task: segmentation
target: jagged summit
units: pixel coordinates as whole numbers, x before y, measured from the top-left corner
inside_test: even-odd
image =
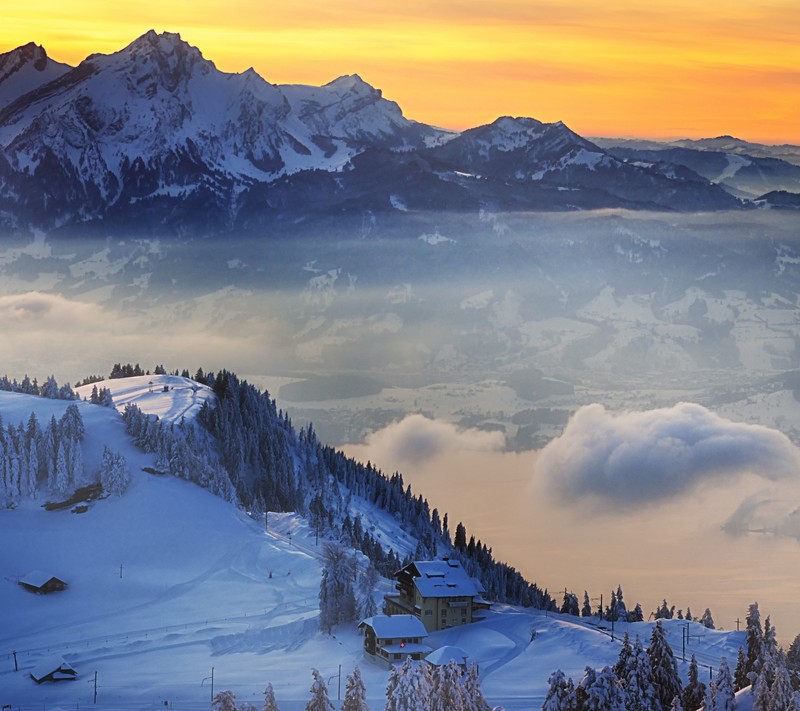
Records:
[[[67,65],[56,62],[49,58],[44,47],[33,42],[29,42],[6,53],[0,55],[0,109],[11,103],[20,96],[40,86],[57,78],[65,73],[71,68]]]
[[[405,118],[400,107],[355,73],[341,76],[322,86],[273,85],[252,69],[236,74],[221,71],[178,33],[149,30],[116,53],[90,55],[76,69],[50,61],[43,49],[31,43],[0,58],[0,158],[0,229],[49,231],[57,227],[95,221],[125,226],[151,224],[154,230],[167,222],[180,231],[230,231],[243,221],[256,225],[307,205],[334,214],[369,205],[370,210],[394,210],[399,205],[439,209],[482,209],[487,205],[509,209],[584,209],[594,207],[629,207],[671,209],[728,209],[740,206],[735,198],[699,175],[647,169],[621,160],[559,123],[543,123],[533,118],[504,116],[489,124],[456,134]],[[494,184],[471,182],[463,176],[490,176]]]

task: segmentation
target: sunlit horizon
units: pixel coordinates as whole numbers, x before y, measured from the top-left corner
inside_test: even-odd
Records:
[[[5,9],[0,36],[0,51],[5,52],[31,41],[44,46],[50,58],[75,66],[91,53],[115,53],[149,30],[176,32],[225,72],[240,72],[252,67],[271,83],[321,85],[345,74],[357,74],[400,105],[406,117],[457,131],[488,123],[502,115],[529,116],[545,122],[562,121],[582,135],[666,139],[732,136],[761,143],[800,143],[797,118],[800,105],[800,5],[782,0],[762,5],[735,0],[700,6],[682,0],[662,9],[643,2],[601,2],[581,0],[566,6],[553,0],[496,0],[492,3],[418,2],[376,7],[361,0],[335,0],[318,9],[234,0],[223,11],[215,3],[138,3],[134,6],[111,6],[87,0],[67,6],[42,0]]]

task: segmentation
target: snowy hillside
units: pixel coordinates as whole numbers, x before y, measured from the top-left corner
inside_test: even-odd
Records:
[[[336,698],[341,664],[342,681],[357,664],[362,668],[372,709],[381,709],[388,672],[363,658],[362,640],[353,627],[340,625],[330,637],[317,630],[320,566],[314,536],[305,520],[293,514],[268,513],[267,527],[192,483],[143,471],[153,467],[154,456],[141,453],[130,443],[117,410],[82,402],[78,404],[86,427],[83,462],[89,471],[105,445],[124,454],[134,477],[126,494],[91,502],[84,513],[44,510],[37,501],[22,501],[17,508],[0,511],[0,571],[0,609],[7,611],[0,629],[0,701],[15,708],[92,705],[96,673],[98,709],[146,709],[164,706],[196,710],[209,707],[212,673],[216,690],[232,689],[240,700],[259,704],[266,683],[272,683],[282,710],[304,709],[311,680],[310,668],[318,668]],[[586,665],[600,667],[615,662],[624,628],[648,641],[652,623],[617,624],[612,641],[609,629],[597,629],[597,621],[499,605],[481,622],[432,634],[427,642],[432,646],[458,645],[479,665],[484,692],[492,703],[511,709],[537,709],[546,693],[548,675],[558,667],[578,681]],[[196,397],[208,391],[186,387],[190,381],[168,375],[114,381],[115,397],[169,417],[191,417]],[[745,633],[711,631],[693,622],[686,654],[695,653],[700,663],[715,668],[721,655],[733,661]],[[32,411],[41,420],[60,415],[69,403],[0,392],[0,412],[6,425],[26,420]],[[77,680],[37,685],[28,674],[53,656],[62,657],[79,672]],[[26,591],[16,582],[32,571],[44,571],[69,583],[65,591],[40,596]],[[407,539],[394,518],[373,508],[364,508],[374,527],[399,542]],[[684,621],[665,622],[675,654],[681,658]],[[383,580],[376,594],[388,593],[391,584]]]

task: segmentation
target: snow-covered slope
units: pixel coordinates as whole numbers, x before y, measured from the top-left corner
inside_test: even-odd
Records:
[[[126,494],[92,502],[86,512],[46,511],[33,501],[0,513],[0,609],[7,611],[0,629],[0,700],[15,707],[74,707],[92,704],[96,673],[98,708],[136,709],[167,705],[190,710],[209,707],[212,673],[216,690],[232,689],[240,700],[258,704],[265,685],[272,682],[282,710],[304,709],[313,668],[318,668],[336,697],[341,664],[342,682],[357,664],[362,668],[372,708],[381,708],[388,672],[362,657],[362,640],[353,627],[338,626],[331,637],[317,631],[320,570],[314,538],[304,520],[292,514],[268,514],[268,530],[231,505],[186,481],[144,473],[153,460],[130,445],[117,410],[84,403],[79,404],[86,427],[84,461],[87,467],[103,445],[125,454],[134,478]],[[648,641],[652,624],[617,625],[614,639],[594,621],[500,606],[484,621],[430,635],[430,646],[457,645],[479,664],[484,691],[491,702],[512,709],[530,709],[542,704],[550,672],[557,668],[579,680],[585,665],[601,667],[616,660],[623,629]],[[154,385],[169,383],[172,389],[151,394],[139,379],[119,383],[115,395],[169,416],[184,408],[181,381],[155,375]],[[695,624],[688,649],[703,664],[715,666],[721,655],[733,660],[745,633],[710,631]],[[0,410],[5,424],[24,421],[33,410],[40,420],[61,413],[69,403],[0,392]],[[28,674],[52,656],[64,657],[79,673],[76,681],[37,685]],[[31,594],[17,584],[19,578],[34,570],[46,571],[68,582],[68,590],[48,595]],[[374,509],[368,514],[385,535],[401,537],[392,518]],[[679,657],[684,624],[676,620],[666,623],[671,643]],[[390,591],[385,580],[377,593]]]
[[[78,387],[75,392],[83,399],[89,399],[93,388],[107,388],[111,393],[115,408],[122,413],[128,404],[134,404],[145,414],[157,416],[160,420],[170,423],[177,423],[183,418],[190,420],[195,418],[206,401],[215,402],[215,397],[210,388],[189,378],[173,375],[145,375],[122,378],[116,378]]]

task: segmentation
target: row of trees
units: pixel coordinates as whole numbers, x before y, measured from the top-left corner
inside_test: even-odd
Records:
[[[35,377],[32,381],[27,374],[19,384],[15,379],[10,379],[5,375],[0,378],[0,391],[14,392],[31,395],[44,397],[50,399],[73,400],[78,398],[69,383],[59,386],[53,374],[47,378],[44,384],[40,385]]]
[[[464,669],[453,661],[439,667],[433,667],[424,662],[415,662],[409,658],[401,665],[394,667],[389,674],[384,711],[491,711],[481,691],[477,669],[474,664]],[[357,665],[352,674],[347,676],[345,693],[340,711],[370,711],[366,696],[366,690],[359,667]],[[323,678],[316,669],[312,669],[312,682],[306,711],[334,711],[334,706]],[[213,711],[257,711],[256,707],[246,701],[238,706],[235,694],[229,690],[217,694],[212,705]],[[280,711],[272,685],[268,684],[264,692],[263,711]],[[503,711],[497,707],[494,711]]]
[[[32,412],[26,424],[4,426],[0,415],[0,499],[12,502],[24,498],[36,498],[40,492],[66,494],[84,481],[81,442],[84,436],[84,426],[80,412],[76,404],[72,402],[58,421],[53,415],[44,429]]]
[[[800,634],[794,640],[787,654],[777,645],[776,632],[768,616],[762,627],[758,603],[754,602],[748,609],[745,644],[739,648],[736,667],[732,673],[725,656],[721,658],[715,677],[709,686],[701,682],[696,657],[692,656],[688,669],[687,684],[682,687],[674,655],[667,641],[660,619],[654,627],[649,647],[645,651],[638,637],[632,644],[626,633],[616,665],[597,671],[587,667],[577,686],[558,669],[550,676],[548,693],[542,711],[696,711],[702,707],[705,711],[732,711],[735,707],[734,693],[751,687],[754,711],[795,711],[800,708]]]
[[[660,619],[653,629],[649,646],[645,649],[638,635],[632,644],[627,633],[615,666],[596,670],[588,666],[577,686],[558,669],[549,677],[549,690],[543,705],[543,711],[679,711],[694,711],[704,705],[707,711],[732,711],[734,701],[733,677],[725,659],[721,659],[716,679],[707,687],[699,681],[698,666],[694,656],[690,662],[688,684],[683,688],[675,658]]]

